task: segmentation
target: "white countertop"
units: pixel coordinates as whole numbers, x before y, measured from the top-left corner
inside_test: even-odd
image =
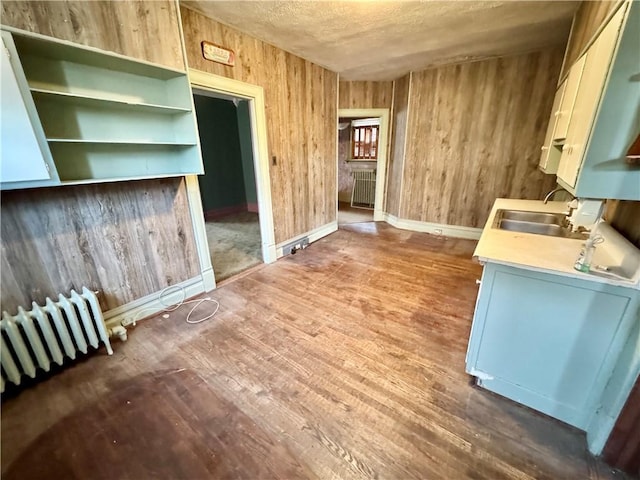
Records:
[[[555,213],[567,212],[567,201],[562,201],[544,203],[538,200],[497,199],[490,214],[474,253],[474,257],[481,262],[492,262],[547,273],[558,274],[569,277],[631,288],[640,289],[640,267],[630,282],[623,280],[576,271],[573,267],[585,240],[540,235],[510,231],[493,228],[493,223],[497,210],[503,209]],[[592,265],[618,265],[621,260],[620,248],[633,257],[632,261],[640,260],[640,252],[610,226],[602,225],[606,230],[604,243],[597,245]]]

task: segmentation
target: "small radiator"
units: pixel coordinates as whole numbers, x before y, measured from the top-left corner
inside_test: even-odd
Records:
[[[354,182],[352,193],[351,206],[356,207],[374,208],[375,200],[376,171],[372,169],[361,170],[353,170]]]
[[[110,356],[113,352],[110,343],[108,334],[96,294],[84,287],[80,296],[74,289],[68,299],[60,294],[57,303],[47,297],[45,306],[40,306],[33,302],[31,311],[26,311],[20,306],[17,315],[11,317],[5,310],[0,321],[1,332],[0,359],[2,369],[0,391],[4,392],[6,381],[19,385],[23,374],[35,379],[39,367],[46,372],[50,371],[51,362],[62,365],[64,357],[75,359],[77,352],[88,353],[88,344],[97,349],[103,341]]]

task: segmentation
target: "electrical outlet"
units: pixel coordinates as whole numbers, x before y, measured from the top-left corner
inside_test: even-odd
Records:
[[[288,255],[294,253],[299,250],[305,249],[309,245],[309,241],[308,237],[305,237],[294,241],[284,246],[283,247],[283,255]]]
[[[434,234],[438,236],[442,236],[443,232],[443,230],[439,228],[435,228],[437,229],[434,229]]]

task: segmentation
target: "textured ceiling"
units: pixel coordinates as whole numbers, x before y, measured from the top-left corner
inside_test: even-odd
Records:
[[[181,3],[222,23],[339,73],[345,80],[388,80],[397,78],[411,71],[418,71],[431,66],[527,52],[565,42],[568,37],[572,16],[580,2],[550,1],[421,1],[225,1],[181,0]]]

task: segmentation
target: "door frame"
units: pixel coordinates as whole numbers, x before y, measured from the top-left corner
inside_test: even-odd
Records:
[[[378,156],[376,164],[376,180],[374,210],[374,221],[384,221],[384,203],[386,171],[389,137],[389,127],[390,109],[386,108],[373,108],[369,109],[338,109],[338,122],[340,118],[354,118],[358,117],[365,118],[379,118],[380,122],[380,129],[378,149]],[[338,208],[338,200],[336,195],[336,213]],[[339,163],[339,158],[337,158],[335,163]],[[336,184],[339,184],[336,178]],[[339,135],[338,131],[335,135]]]
[[[192,88],[248,100],[250,117],[253,159],[254,165],[260,225],[262,253],[264,263],[273,263],[276,259],[276,252],[270,177],[264,94],[263,88],[259,86],[189,68],[189,80]],[[215,289],[215,273],[212,269],[209,248],[207,239],[204,215],[198,180],[196,175],[185,176],[187,184],[187,193],[197,249],[206,290]],[[214,273],[208,283],[205,279],[205,273],[208,269]]]

